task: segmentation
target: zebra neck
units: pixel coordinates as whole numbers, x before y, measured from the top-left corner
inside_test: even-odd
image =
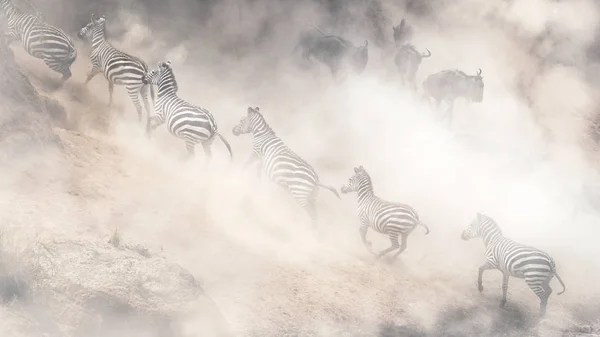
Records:
[[[371,185],[360,185],[358,189],[357,196],[358,194],[358,202],[361,203],[365,202],[374,198],[374,193],[373,189]]]
[[[92,48],[95,49],[99,47],[104,44],[109,45],[110,47],[110,43],[107,40],[103,29],[98,29],[93,31],[92,38]]]
[[[501,233],[498,229],[494,228],[491,228],[486,231],[482,236],[484,244],[486,247],[496,242],[501,239],[503,237]]]
[[[157,97],[160,98],[168,97],[172,97],[176,96],[176,92],[175,87],[171,85],[159,84],[158,87]]]

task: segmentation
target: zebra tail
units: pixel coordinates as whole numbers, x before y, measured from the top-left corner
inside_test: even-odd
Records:
[[[428,235],[429,234],[429,230],[428,226],[424,224],[424,223],[419,220],[417,220],[417,223],[422,226],[424,227],[425,231],[425,235]]]
[[[555,271],[555,275],[558,280],[562,286],[563,288],[563,290],[562,291],[557,293],[557,295],[559,295],[565,292],[566,291],[566,287],[560,276]]]
[[[225,145],[227,148],[230,154],[230,162],[233,158],[233,155],[232,150],[230,145],[226,140],[221,134],[217,132],[217,135]]]
[[[320,183],[317,183],[317,185],[331,191],[334,194],[339,198],[337,199],[341,199],[340,195],[339,194],[335,188],[324,185]]]

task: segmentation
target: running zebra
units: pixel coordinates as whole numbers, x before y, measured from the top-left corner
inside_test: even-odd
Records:
[[[108,82],[109,100],[108,106],[112,106],[114,84],[124,85],[136,109],[138,116],[138,121],[142,122],[142,107],[139,100],[140,94],[143,99],[148,119],[151,113],[148,101],[148,88],[154,101],[154,92],[152,86],[145,85],[142,79],[148,70],[148,66],[145,62],[138,58],[123,52],[117,49],[110,44],[106,38],[105,23],[105,15],[98,18],[92,13],[90,22],[80,29],[78,36],[81,38],[91,39],[92,44],[90,57],[92,66],[87,75],[85,83],[87,85],[92,78],[102,71]]]
[[[378,259],[394,250],[399,249],[394,255],[394,259],[407,248],[407,238],[417,225],[423,226],[425,230],[425,235],[429,234],[429,229],[425,224],[420,221],[417,213],[414,209],[407,205],[399,203],[394,203],[387,201],[375,196],[371,179],[369,175],[362,165],[354,168],[354,174],[349,180],[348,184],[341,187],[341,193],[346,194],[352,192],[356,192],[358,196],[358,203],[357,214],[361,224],[359,231],[364,245],[372,253],[371,246],[371,242],[367,240],[366,235],[369,227],[380,233],[388,235],[391,242],[391,247],[385,249],[378,254],[376,259]],[[401,235],[401,244],[397,241]]]
[[[228,149],[231,158],[233,157],[230,145],[218,131],[216,123],[211,113],[205,109],[191,104],[183,100],[177,96],[178,86],[171,65],[170,61],[158,62],[158,68],[148,72],[143,78],[143,84],[158,85],[158,90],[154,108],[157,113],[148,119],[147,128],[147,135],[150,137],[151,132],[166,121],[169,131],[175,136],[185,141],[187,154],[183,159],[189,159],[195,155],[195,148],[196,144],[201,143],[209,163],[212,156],[211,145],[217,135]]]
[[[462,239],[467,240],[478,237],[482,237],[485,247],[486,262],[479,267],[478,278],[478,291],[483,292],[482,277],[484,271],[490,269],[499,269],[503,274],[502,286],[503,294],[500,307],[506,305],[509,276],[524,278],[527,284],[540,299],[540,315],[545,316],[547,302],[552,290],[549,284],[554,275],[561,284],[563,288],[559,295],[564,292],[566,288],[561,278],[556,272],[555,264],[552,258],[547,254],[538,249],[520,244],[504,237],[501,230],[494,220],[488,216],[477,212],[477,217],[462,234]]]
[[[315,200],[319,187],[327,188],[339,198],[339,194],[334,188],[326,186],[320,183],[318,175],[311,166],[288,147],[284,143],[275,133],[263,117],[258,107],[254,108],[248,107],[246,116],[242,118],[232,131],[235,136],[252,133],[253,137],[253,153],[244,166],[245,169],[260,159],[259,173],[262,168],[271,180],[288,191],[296,201],[308,214],[315,229],[317,224],[317,213],[315,205]]]
[[[33,15],[25,13],[15,6],[12,0],[0,0],[0,9],[7,20],[7,31],[5,35],[9,43],[20,39],[26,52],[36,58],[43,60],[46,65],[51,69],[63,75],[58,85],[59,87],[72,76],[70,68],[77,57],[77,53],[73,41],[64,31],[45,22],[40,14]]]

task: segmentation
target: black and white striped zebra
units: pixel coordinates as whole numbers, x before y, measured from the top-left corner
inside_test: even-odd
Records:
[[[261,168],[273,182],[287,190],[299,205],[309,214],[313,227],[317,226],[317,214],[315,202],[319,187],[327,188],[339,198],[339,194],[334,188],[322,184],[314,168],[294,152],[278,137],[266,121],[258,108],[248,107],[247,113],[233,129],[232,131],[235,136],[252,133],[253,137],[253,153],[243,168],[247,168],[253,163],[260,160],[259,173]]]
[[[170,61],[158,62],[158,68],[148,72],[143,78],[143,84],[158,85],[158,90],[154,108],[157,113],[148,119],[147,128],[147,135],[150,137],[151,132],[159,126],[166,122],[170,133],[179,138],[184,140],[186,145],[187,153],[184,159],[187,159],[195,155],[195,148],[196,144],[201,143],[209,163],[212,156],[211,145],[217,135],[228,149],[231,158],[233,157],[230,145],[218,131],[217,125],[212,114],[208,110],[194,105],[182,99],[177,96],[178,86]]]
[[[479,267],[478,278],[478,291],[483,292],[482,278],[484,270],[499,269],[503,275],[501,308],[506,304],[509,276],[524,278],[527,284],[540,299],[540,315],[545,315],[547,302],[552,290],[548,284],[555,275],[563,288],[559,295],[567,289],[557,272],[554,261],[548,254],[536,248],[520,244],[504,237],[501,230],[494,220],[488,216],[478,212],[476,217],[462,234],[462,239],[467,240],[478,237],[482,237],[485,247],[486,262]]]
[[[411,207],[405,204],[389,202],[378,197],[374,194],[373,185],[369,175],[362,165],[354,168],[354,174],[349,180],[348,184],[341,187],[341,193],[346,194],[352,192],[356,192],[358,201],[357,214],[361,224],[359,231],[363,243],[371,253],[371,242],[367,240],[366,235],[369,227],[380,233],[388,235],[392,245],[378,254],[377,259],[394,250],[399,249],[394,255],[394,259],[407,248],[407,238],[417,225],[424,226],[426,236],[429,232],[429,228],[423,223],[419,219],[417,212]],[[401,243],[398,242],[400,236],[401,238]]]
[[[142,119],[142,107],[138,96],[142,96],[148,119],[151,115],[150,106],[148,102],[148,88],[154,101],[154,92],[152,86],[145,85],[142,79],[148,70],[148,66],[143,60],[121,51],[112,46],[106,38],[105,20],[105,16],[97,17],[92,14],[90,22],[80,29],[78,36],[81,38],[91,39],[91,52],[90,57],[92,65],[87,75],[85,85],[95,76],[102,71],[108,82],[109,98],[108,106],[112,105],[114,85],[124,85],[135,107],[140,123]]]
[[[78,56],[73,41],[64,31],[45,22],[40,14],[33,15],[25,13],[15,6],[12,0],[0,0],[0,8],[7,20],[7,30],[5,36],[9,42],[20,40],[26,52],[36,58],[43,60],[47,67],[63,75],[58,85],[60,86],[72,76],[70,68]]]

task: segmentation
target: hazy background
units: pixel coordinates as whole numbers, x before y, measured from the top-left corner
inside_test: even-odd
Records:
[[[88,47],[79,41],[73,77],[62,90],[50,93],[43,84],[55,76],[38,61],[18,52],[18,61],[37,87],[64,104],[72,130],[56,130],[65,147],[60,154],[52,154],[42,167],[22,158],[22,168],[38,182],[25,188],[11,175],[3,204],[13,225],[33,232],[50,231],[92,240],[106,240],[117,227],[125,240],[158,249],[198,277],[237,335],[402,336],[526,335],[559,336],[574,326],[592,324],[600,315],[598,277],[600,273],[598,186],[596,139],[598,6],[591,0],[554,1],[532,0],[483,2],[474,0],[436,1],[232,1],[115,1],[39,0],[34,2],[48,21],[66,30],[73,38],[93,13],[106,15],[109,38],[114,45],[147,61],[153,69],[158,61],[172,60],[181,97],[210,110],[234,151],[234,164],[228,164],[226,149],[219,140],[213,143],[214,160],[206,169],[200,145],[195,160],[183,164],[176,159],[186,151],[182,141],[173,138],[162,126],[151,141],[146,140],[124,88],[115,87],[115,108],[107,109],[107,81],[99,74],[86,89],[82,86],[89,64]],[[432,230],[427,237],[419,227],[409,237],[408,248],[397,262],[371,264],[372,258],[360,242],[354,195],[344,195],[341,202],[325,189],[319,192],[320,240],[314,238],[306,215],[274,185],[254,179],[254,170],[240,170],[251,151],[251,136],[233,137],[231,130],[245,114],[247,106],[259,106],[268,122],[290,147],[315,167],[324,184],[340,187],[352,175],[354,166],[363,165],[372,176],[377,196],[412,205]],[[568,291],[559,297],[560,285],[555,279],[546,319],[536,320],[539,301],[522,280],[511,279],[507,309],[498,308],[501,295],[501,273],[490,270],[484,277],[484,295],[476,291],[476,273],[484,258],[481,240],[462,242],[459,235],[479,210],[493,217],[509,238],[544,249],[554,258]],[[393,62],[392,28],[404,17],[415,29],[413,41],[419,50],[430,49],[433,57],[424,60],[416,77],[420,84],[427,74],[454,67],[473,75],[481,67],[486,88],[482,104],[456,103],[453,124],[448,127],[415,96],[401,90]],[[343,36],[358,45],[369,39],[369,62],[363,74],[336,86],[325,67],[308,70],[298,67],[291,53],[300,30],[314,24],[326,32]],[[388,238],[370,230],[369,237],[378,251],[389,246]],[[190,330],[202,335],[202,327],[190,322]],[[124,120],[115,116],[124,111]]]

